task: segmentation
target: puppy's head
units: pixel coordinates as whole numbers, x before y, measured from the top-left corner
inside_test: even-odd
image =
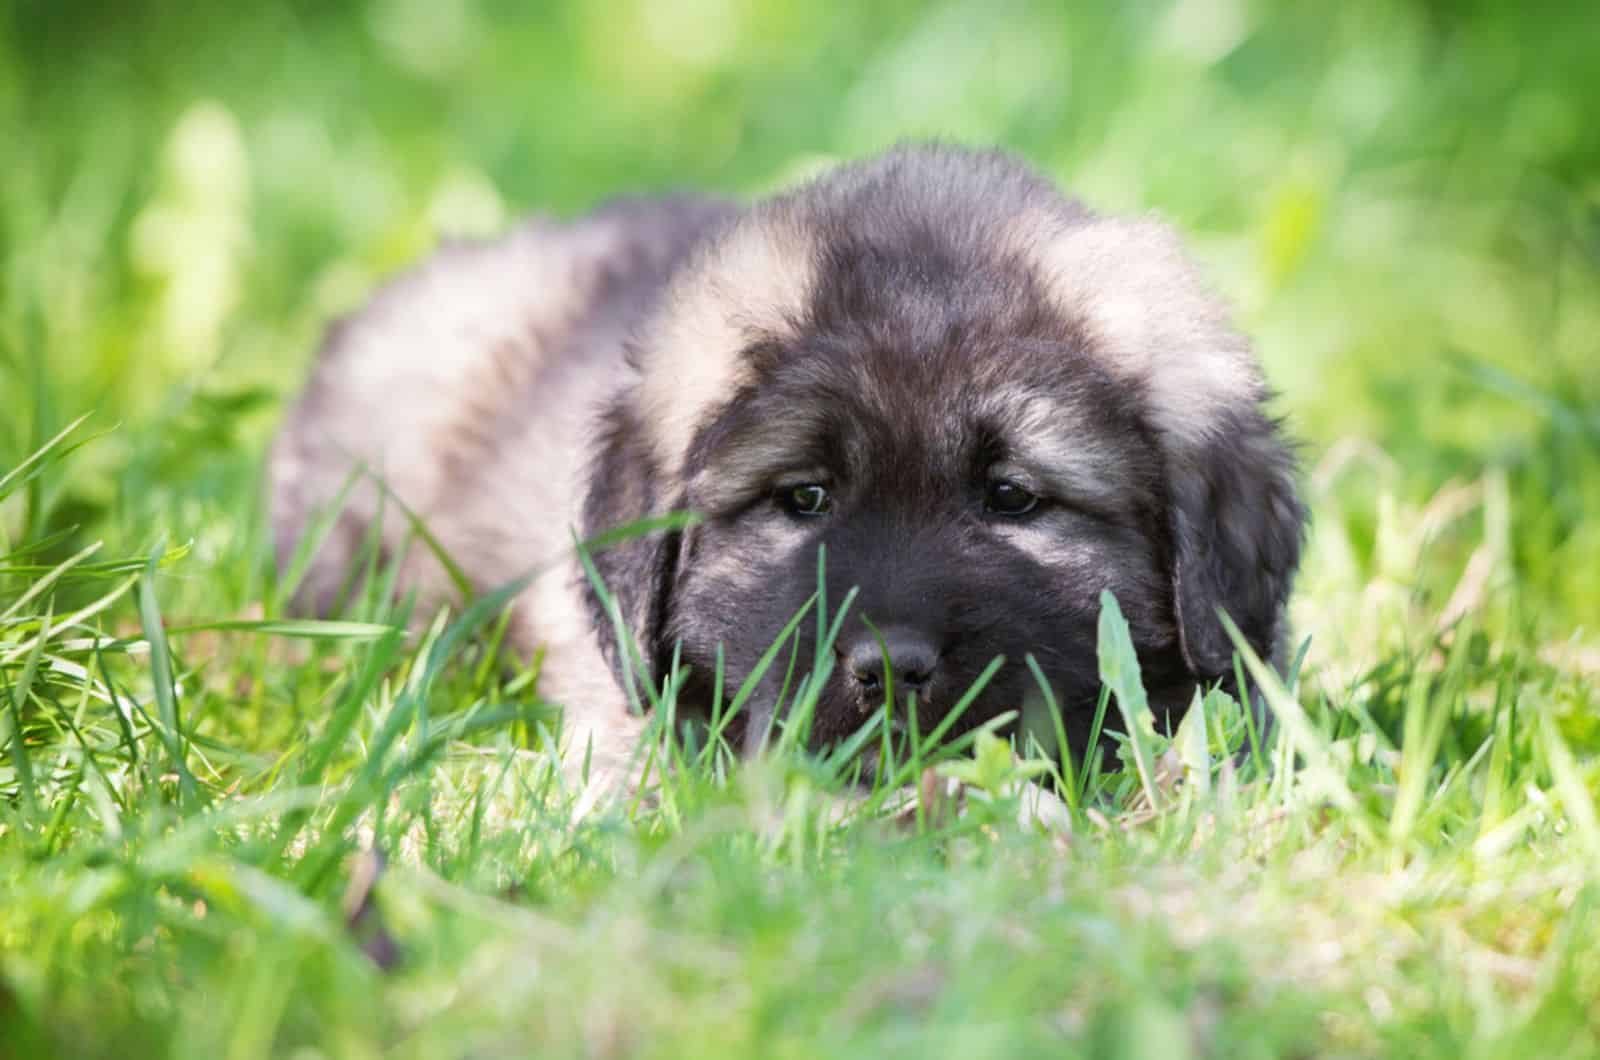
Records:
[[[883,701],[886,683],[917,694],[922,731],[938,721],[996,657],[1007,660],[963,718],[968,724],[1021,705],[1035,685],[1023,659],[1036,656],[1080,743],[1097,690],[1095,631],[1100,591],[1110,589],[1124,607],[1156,703],[1181,710],[1195,686],[1227,676],[1232,650],[1216,612],[1225,609],[1264,656],[1272,653],[1299,546],[1302,517],[1288,451],[1261,406],[1266,392],[1249,348],[1163,226],[1095,217],[1010,158],[944,149],[910,149],[843,171],[752,210],[683,271],[633,350],[639,381],[613,408],[588,512],[591,531],[647,514],[690,508],[704,518],[695,526],[620,549],[603,567],[639,640],[662,666],[677,645],[694,674],[689,698],[709,698],[720,645],[725,685],[737,689],[787,622],[818,589],[818,547],[824,547],[831,602],[856,589],[812,728],[820,741],[846,735]],[[789,666],[787,652],[755,698],[752,732],[769,721]],[[801,624],[797,658],[810,662],[818,623]]]

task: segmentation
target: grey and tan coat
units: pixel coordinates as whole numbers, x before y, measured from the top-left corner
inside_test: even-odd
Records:
[[[573,222],[532,221],[497,242],[451,247],[391,284],[333,331],[272,453],[271,493],[280,558],[290,555],[314,511],[331,503],[359,464],[420,517],[479,589],[557,560],[517,603],[512,635],[523,650],[546,649],[540,691],[567,709],[567,732],[607,762],[625,762],[641,726],[627,711],[611,627],[570,559],[572,539],[652,516],[692,509],[701,520],[598,553],[594,559],[657,678],[677,650],[689,668],[684,705],[708,703],[719,646],[733,688],[816,588],[817,546],[827,546],[829,584],[860,589],[814,722],[818,741],[854,730],[880,697],[884,663],[918,693],[919,712],[937,719],[995,656],[1007,658],[966,721],[1020,706],[1034,686],[1022,659],[1034,655],[1063,706],[1068,733],[1081,742],[1097,689],[1094,633],[1100,590],[1112,589],[1129,618],[1156,707],[1179,713],[1199,686],[1229,678],[1232,648],[1216,615],[1224,608],[1262,655],[1277,655],[1303,524],[1291,453],[1264,407],[1268,392],[1249,345],[1166,226],[1094,215],[1012,157],[919,146],[850,166],[748,208],[696,197],[615,203]],[[301,589],[307,608],[329,609],[384,498],[370,477],[357,482]],[[380,532],[408,587],[442,601],[450,584],[424,548],[405,548],[406,521],[389,518]],[[769,681],[747,716],[750,743],[773,721],[778,689]],[[812,658],[807,624],[798,657]]]

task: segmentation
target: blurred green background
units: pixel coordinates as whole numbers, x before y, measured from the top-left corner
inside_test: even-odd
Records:
[[[1554,642],[1570,636],[1592,653],[1600,603],[1600,4],[1523,5],[1365,0],[1329,5],[1207,0],[1060,5],[979,0],[841,5],[741,0],[517,4],[487,0],[195,4],[10,1],[0,13],[0,465],[10,465],[82,411],[111,432],[76,461],[74,477],[0,510],[9,535],[68,529],[58,549],[101,535],[141,549],[161,535],[192,542],[203,563],[245,562],[248,578],[196,579],[190,611],[219,614],[256,599],[262,569],[255,469],[281,402],[301,379],[321,326],[442,237],[491,233],[531,208],[575,213],[610,195],[688,185],[756,195],[838,160],[923,135],[1013,147],[1099,208],[1160,212],[1180,225],[1257,340],[1304,453],[1319,525],[1303,584],[1302,620],[1332,653],[1373,617],[1373,585],[1441,607],[1454,593]]]

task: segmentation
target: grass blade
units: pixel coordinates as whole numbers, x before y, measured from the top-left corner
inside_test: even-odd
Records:
[[[154,578],[162,551],[159,544],[152,552],[139,585],[139,613],[145,637],[150,646],[150,671],[162,740],[167,748],[171,765],[178,779],[181,805],[190,806],[197,800],[197,785],[186,764],[185,742],[181,726],[168,642],[156,599]]]
[[[39,811],[33,767],[25,741],[24,712],[38,669],[38,664],[49,633],[51,617],[48,613],[42,618],[42,628],[26,661],[19,679],[16,683],[6,682],[7,700],[10,708],[11,722],[10,740],[14,765],[24,806],[31,816]],[[4,671],[0,669],[0,677],[4,677]]]
[[[1151,743],[1155,736],[1154,719],[1150,709],[1129,627],[1113,594],[1108,590],[1102,590],[1098,637],[1099,672],[1103,685],[1110,689],[1116,700],[1134,756],[1140,782],[1150,806],[1158,810],[1164,804],[1154,777],[1154,756]]]

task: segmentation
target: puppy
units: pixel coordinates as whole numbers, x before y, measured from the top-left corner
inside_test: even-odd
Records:
[[[293,554],[314,511],[342,505],[298,592],[304,608],[328,611],[369,533],[427,605],[449,598],[452,581],[395,509],[409,510],[480,591],[551,563],[515,603],[510,636],[521,651],[545,650],[540,694],[565,708],[567,737],[618,776],[642,728],[627,693],[631,682],[662,682],[675,657],[685,668],[679,712],[708,711],[720,672],[726,704],[785,625],[818,591],[819,548],[824,548],[828,607],[855,588],[810,724],[814,744],[854,732],[893,689],[913,695],[920,732],[930,731],[995,658],[1005,659],[953,731],[1021,706],[1038,691],[1025,657],[1035,657],[1081,751],[1097,695],[1096,626],[1101,590],[1112,590],[1128,619],[1156,714],[1180,715],[1197,688],[1231,680],[1233,647],[1217,615],[1225,610],[1262,657],[1278,657],[1303,525],[1291,451],[1263,405],[1268,393],[1249,345],[1163,224],[1097,216],[1013,157],[945,147],[904,147],[748,207],[692,196],[613,203],[571,223],[535,219],[496,242],[452,246],[389,285],[332,330],[271,454],[270,485],[279,562]],[[575,560],[572,540],[678,511],[698,516],[593,553],[618,613],[609,615]],[[751,747],[781,718],[788,650],[759,683],[740,721]],[[809,669],[820,623],[805,620],[791,647]],[[639,650],[619,647],[617,625]]]

